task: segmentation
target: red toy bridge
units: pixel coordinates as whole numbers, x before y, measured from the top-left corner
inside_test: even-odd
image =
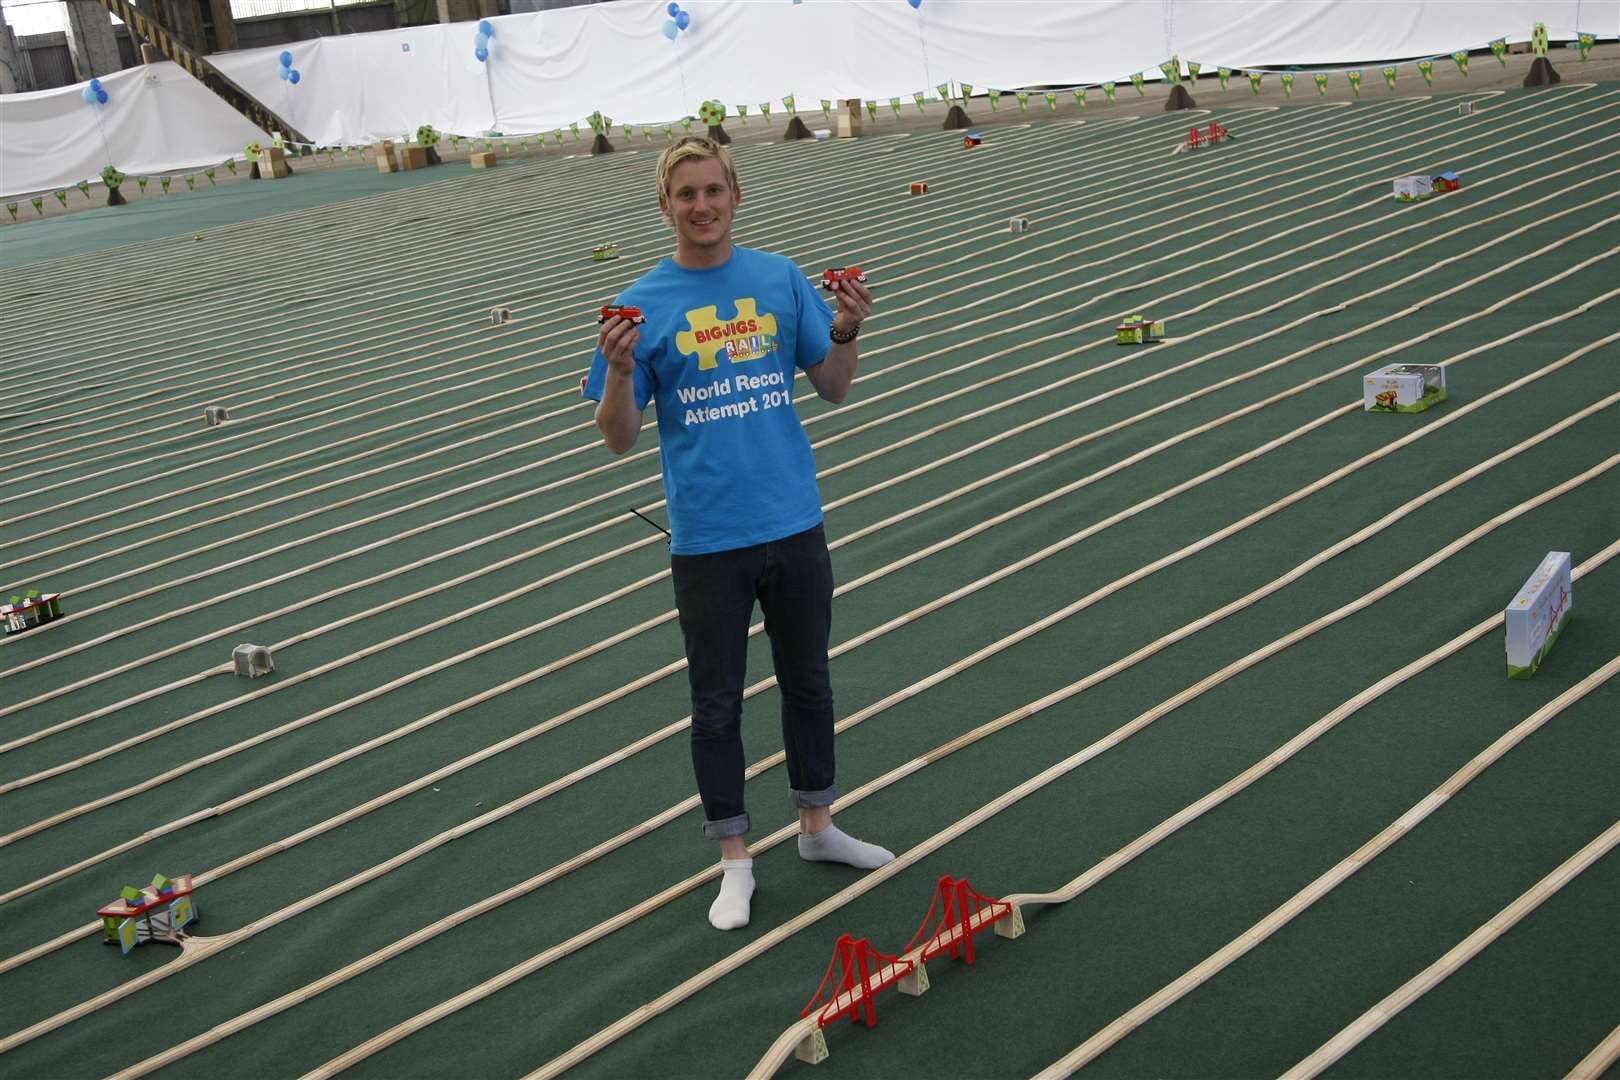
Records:
[[[900,955],[885,954],[864,937],[857,939],[846,933],[838,937],[824,979],[800,1014],[802,1019],[814,1015],[819,1028],[824,1028],[843,1017],[875,1027],[875,996],[889,987],[901,984],[902,991],[917,994],[928,988],[924,966],[928,960],[946,953],[971,965],[975,961],[974,936],[1002,919],[1015,919],[1016,911],[1010,903],[984,896],[967,881],[947,875],[939,878],[928,913]]]
[[[1187,149],[1195,149],[1205,145],[1212,145],[1233,137],[1228,130],[1212,120],[1206,129],[1202,131],[1196,127],[1191,128],[1182,148]]]

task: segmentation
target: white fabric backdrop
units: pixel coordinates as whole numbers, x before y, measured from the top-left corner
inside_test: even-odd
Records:
[[[295,88],[278,80],[275,48],[211,58],[317,143],[357,143],[403,134],[426,122],[450,134],[533,133],[564,127],[596,111],[639,126],[690,116],[709,97],[750,107],[791,94],[812,111],[820,98],[904,99],[948,80],[1003,88],[1124,82],[1138,70],[1157,79],[1157,65],[1173,55],[1213,68],[1368,63],[1414,58],[1485,46],[1492,39],[1528,40],[1535,21],[1545,21],[1554,40],[1572,39],[1579,30],[1610,38],[1620,34],[1620,4],[1572,0],[1183,0],[927,0],[916,10],[901,0],[686,0],[693,24],[672,43],[664,38],[665,0],[622,0],[492,19],[496,34],[487,66],[473,58],[473,22],[319,40],[294,48],[303,81]]]
[[[0,96],[0,197],[64,188],[83,180],[97,180],[109,160],[127,175],[164,173],[216,164],[232,156],[240,158],[247,142],[269,140],[265,134],[175,64],[165,62],[112,74],[100,79],[110,98],[106,105],[86,105],[81,95],[86,83],[46,91]]]
[[[1212,69],[1353,64],[1398,61],[1484,46],[1492,39],[1527,40],[1536,21],[1546,21],[1553,40],[1569,40],[1580,30],[1610,39],[1620,34],[1620,4],[1587,0],[995,0],[925,0],[917,10],[900,0],[684,0],[693,25],[673,43],[662,36],[666,0],[621,0],[498,18],[488,65],[474,58],[473,22],[316,39],[287,47],[302,78],[296,87],[278,78],[279,47],[210,56],[210,60],[319,145],[354,145],[407,134],[424,122],[454,134],[527,134],[564,128],[596,111],[635,125],[662,124],[693,113],[706,98],[751,107],[795,94],[802,110],[815,113],[819,98],[901,99],[949,80],[987,88],[1127,82],[1134,71],[1157,79],[1157,65],[1174,54]],[[124,172],[188,167],[239,152],[245,120],[225,134],[232,112],[196,83],[184,95],[169,64],[158,95],[118,91],[101,121]],[[0,98],[0,192],[57,187],[97,173],[106,160],[78,88]],[[138,70],[103,79],[110,89],[140,75]]]

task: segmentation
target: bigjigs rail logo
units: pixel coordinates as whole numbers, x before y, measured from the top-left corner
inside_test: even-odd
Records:
[[[719,318],[717,304],[687,311],[688,330],[679,331],[675,337],[677,349],[684,355],[697,356],[699,370],[710,370],[718,367],[718,357],[723,354],[733,364],[761,359],[777,348],[777,322],[772,314],[758,314],[755,298],[739,298],[734,303],[735,317],[723,321]]]

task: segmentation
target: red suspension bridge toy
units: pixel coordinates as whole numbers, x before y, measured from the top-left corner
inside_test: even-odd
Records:
[[[900,955],[885,954],[864,937],[857,939],[846,933],[838,938],[824,978],[800,1014],[802,1020],[814,1018],[815,1030],[796,1045],[795,1057],[813,1065],[829,1056],[824,1029],[843,1017],[873,1027],[876,1022],[874,997],[891,986],[910,996],[919,996],[929,988],[926,962],[945,953],[972,965],[975,961],[974,936],[989,927],[999,936],[1016,939],[1024,930],[1021,913],[1012,903],[984,896],[967,881],[946,875],[938,881],[931,906],[915,934]]]
[[[1229,130],[1212,120],[1206,129],[1201,130],[1197,127],[1191,128],[1185,140],[1178,150],[1196,149],[1203,146],[1216,144],[1224,140],[1236,139]]]

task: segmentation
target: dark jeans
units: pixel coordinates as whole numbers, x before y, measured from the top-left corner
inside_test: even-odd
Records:
[[[744,805],[745,762],[740,730],[749,628],[756,598],[762,608],[781,697],[782,726],[788,777],[796,807],[829,806],[835,800],[833,710],[827,657],[833,583],[830,559],[821,525],[810,530],[766,544],[700,555],[671,555],[672,577],[686,650],[693,708],[690,749],[705,816],[704,835],[714,840],[746,833],[750,824]]]

